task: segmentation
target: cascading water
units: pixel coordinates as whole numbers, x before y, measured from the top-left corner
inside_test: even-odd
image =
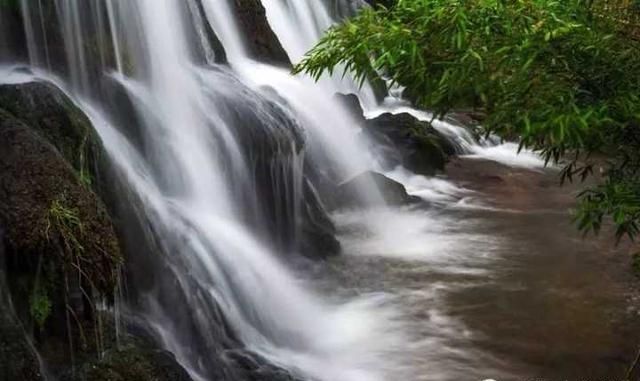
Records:
[[[119,175],[123,177],[133,216],[153,253],[134,258],[129,277],[137,296],[131,310],[196,379],[245,379],[230,363],[256,355],[300,377],[330,381],[384,380],[393,360],[385,355],[401,343],[390,313],[380,308],[381,297],[372,297],[337,303],[326,302],[309,291],[280,261],[272,249],[283,246],[268,239],[272,232],[295,237],[310,185],[303,171],[308,160],[325,163],[334,177],[342,180],[368,167],[366,151],[360,147],[347,112],[331,98],[333,91],[292,77],[284,70],[250,60],[237,36],[230,7],[225,1],[129,0],[88,1],[72,0],[21,0],[29,59],[35,74],[21,79],[54,81],[68,92],[91,118]],[[213,63],[216,54],[206,37],[205,18],[221,40],[233,71]],[[99,39],[97,56],[87,50],[86,34]],[[118,108],[114,93],[128,100],[128,110]],[[62,83],[49,74],[50,70],[66,78]],[[378,198],[374,186],[367,197]]]

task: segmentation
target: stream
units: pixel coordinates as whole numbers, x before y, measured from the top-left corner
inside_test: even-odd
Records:
[[[437,201],[433,209],[357,212],[336,215],[346,253],[329,263],[327,268],[317,269],[319,287],[327,292],[349,296],[367,294],[384,300],[381,304],[400,312],[396,322],[410,332],[407,345],[396,348],[408,370],[408,380],[611,380],[624,378],[640,343],[637,282],[630,270],[629,248],[622,244],[616,247],[606,231],[599,237],[582,237],[571,223],[570,212],[578,185],[558,187],[558,171],[509,167],[492,161],[463,158],[449,164],[446,178],[440,179],[438,188],[430,180],[431,191],[415,187],[414,192]]]

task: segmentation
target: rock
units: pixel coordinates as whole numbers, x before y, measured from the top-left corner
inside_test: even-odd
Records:
[[[114,347],[106,351],[100,359],[96,359],[86,362],[74,373],[63,375],[59,381],[131,381],[135,380],[146,381],[193,381],[188,373],[177,361],[171,353],[157,349],[149,343],[139,338],[128,337],[125,344],[118,347]]]
[[[449,156],[455,154],[455,148],[449,141],[435,130],[429,123],[420,121],[408,113],[393,114],[385,113],[373,119],[367,120],[364,132],[369,137],[377,144],[373,147],[382,156],[384,164],[389,168],[401,165],[415,173],[430,176],[443,170]]]
[[[87,177],[85,180],[93,182],[99,172],[98,165],[101,149],[99,140],[88,118],[73,103],[68,97],[53,85],[45,82],[32,82],[23,84],[0,86],[0,108],[4,109],[7,113],[21,120],[26,125],[53,146],[76,171]]]
[[[339,207],[362,206],[361,198],[358,196],[362,189],[366,189],[374,187],[378,188],[386,204],[391,205],[407,205],[421,202],[420,197],[409,195],[403,185],[379,173],[372,171],[366,171],[339,185],[336,198]]]
[[[0,228],[2,232],[3,266],[12,303],[22,328],[12,327],[8,335],[26,338],[33,332],[35,348],[51,355],[44,358],[56,364],[55,369],[69,369],[72,359],[97,353],[98,343],[91,344],[92,334],[83,334],[89,332],[99,332],[94,299],[109,300],[117,284],[117,275],[123,259],[111,219],[103,203],[92,187],[96,182],[101,148],[100,143],[89,121],[59,89],[44,83],[0,86]]]
[[[254,58],[268,63],[287,66],[292,66],[287,54],[277,37],[271,28],[266,17],[266,12],[260,0],[235,0],[235,7],[236,19],[240,28],[244,31],[243,35],[246,36],[246,41],[250,53]]]
[[[322,259],[339,254],[341,249],[340,243],[336,238],[336,228],[332,221],[327,215],[325,209],[313,187],[309,181],[305,181],[303,193],[305,202],[304,202],[299,230],[300,230],[300,242],[298,250],[302,255],[311,258]]]
[[[311,258],[323,259],[340,251],[339,243],[335,238],[335,229],[315,191],[310,165],[304,161],[305,134],[296,117],[283,99],[274,91],[265,87],[258,96],[245,98],[245,102],[239,103],[235,97],[227,98],[223,96],[218,99],[218,104],[225,113],[224,119],[236,126],[241,126],[234,133],[252,174],[255,185],[255,193],[244,195],[247,200],[244,204],[248,215],[261,215],[263,218],[254,219],[256,229],[266,230],[264,238],[273,242],[278,252],[285,253],[297,252]],[[240,82],[228,84],[242,91]]]
[[[334,95],[335,99],[343,105],[353,119],[359,122],[365,122],[364,111],[357,96],[354,94],[343,94],[339,93]]]

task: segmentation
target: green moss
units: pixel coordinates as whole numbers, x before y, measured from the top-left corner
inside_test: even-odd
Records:
[[[75,255],[79,255],[85,250],[81,243],[83,234],[83,225],[80,219],[78,209],[74,207],[67,205],[66,197],[63,195],[58,198],[53,200],[47,212],[48,213],[45,234],[48,239],[52,239],[53,234],[61,238],[64,252]]]
[[[51,314],[52,310],[52,303],[47,292],[46,288],[39,286],[35,288],[35,289],[30,299],[30,313],[33,319],[39,328],[42,329],[46,321]]]

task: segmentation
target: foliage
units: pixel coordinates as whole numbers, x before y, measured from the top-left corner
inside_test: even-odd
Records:
[[[83,227],[77,208],[67,207],[64,196],[53,200],[48,211],[46,231],[45,233],[48,238],[52,239],[54,234],[62,245],[61,249],[65,255],[73,257],[80,256],[84,249],[80,242],[80,238],[83,233]]]
[[[326,71],[342,70],[353,73],[360,81],[381,75],[406,88],[404,94],[419,106],[433,110],[440,117],[452,109],[474,107],[483,111],[487,116],[482,125],[486,132],[520,140],[521,146],[539,151],[548,161],[563,165],[562,179],[588,178],[597,167],[602,183],[580,195],[581,202],[575,218],[584,231],[598,231],[605,217],[610,216],[617,227],[617,236],[636,236],[640,220],[640,131],[640,42],[627,36],[613,17],[602,17],[591,0],[398,0],[394,7],[365,9],[354,18],[328,31],[326,35],[293,70],[297,73],[306,72],[317,79]]]

